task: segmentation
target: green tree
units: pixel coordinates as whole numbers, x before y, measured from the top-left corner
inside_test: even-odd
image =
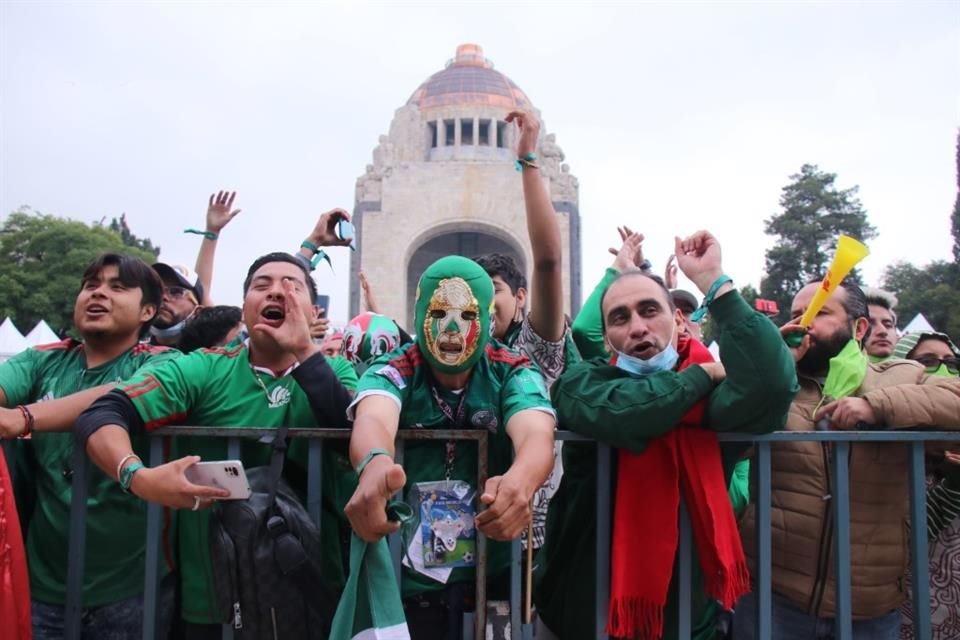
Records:
[[[935,329],[945,332],[955,338],[960,335],[960,269],[957,265],[944,261],[936,261],[921,269],[911,264],[902,262],[887,267],[884,273],[882,287],[898,296],[897,312],[899,325],[903,326],[915,317],[916,313],[922,313]]]
[[[123,242],[126,246],[135,248],[153,255],[154,262],[159,257],[160,251],[160,247],[154,246],[151,240],[147,238],[141,239],[133,234],[126,220],[125,212],[118,218],[112,218],[109,228],[120,236]]]
[[[801,167],[800,173],[790,176],[791,182],[783,188],[780,200],[781,212],[774,215],[765,222],[765,232],[777,238],[775,245],[765,253],[765,275],[761,282],[761,298],[775,300],[779,308],[779,315],[774,320],[782,323],[787,321],[793,295],[808,282],[823,276],[834,253],[838,237],[842,234],[864,241],[877,236],[875,228],[868,223],[867,214],[857,196],[857,186],[842,190],[835,187],[836,174],[820,171],[817,166],[806,164]],[[855,269],[851,275],[859,281],[859,275]]]
[[[105,252],[115,252],[136,256],[150,263],[155,259],[152,253],[127,245],[119,234],[99,224],[92,225],[38,213],[24,207],[7,217],[0,228],[0,319],[9,316],[22,331],[28,331],[41,319],[46,320],[53,330],[62,335],[72,328],[73,307],[79,287],[79,279],[86,266],[99,255]]]

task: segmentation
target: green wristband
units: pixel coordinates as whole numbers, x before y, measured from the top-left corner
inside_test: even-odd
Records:
[[[317,254],[320,250],[318,246],[312,242],[308,240],[304,240],[301,244],[301,248],[304,248],[309,250],[315,254]]]
[[[357,466],[355,470],[359,478],[363,471],[373,458],[379,455],[390,455],[388,451],[382,448],[374,448],[365,456]]]
[[[218,239],[218,234],[214,232],[210,231],[205,231],[197,229],[185,229],[183,233],[189,234],[193,234],[200,235],[206,238],[206,239],[214,241]]]
[[[127,465],[121,469],[119,476],[119,482],[124,492],[130,493],[130,486],[135,472],[141,469],[145,466],[141,461],[138,460]]]

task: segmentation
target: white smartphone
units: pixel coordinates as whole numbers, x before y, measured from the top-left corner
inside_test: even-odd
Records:
[[[229,490],[230,495],[220,499],[235,500],[246,499],[250,497],[251,491],[242,462],[238,460],[199,462],[187,468],[185,474],[188,480],[196,485],[212,486]]]

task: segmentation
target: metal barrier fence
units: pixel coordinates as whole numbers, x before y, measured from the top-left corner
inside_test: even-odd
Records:
[[[837,590],[835,637],[839,640],[852,640],[852,613],[850,547],[849,465],[850,445],[859,442],[884,442],[909,445],[912,594],[915,617],[915,636],[920,640],[931,639],[924,446],[926,441],[960,441],[960,432],[886,431],[818,432],[777,432],[762,436],[747,434],[719,434],[721,442],[754,443],[758,493],[750,501],[756,504],[757,562],[755,580],[758,602],[757,638],[772,637],[771,446],[779,442],[811,441],[832,443],[832,498],[835,522],[834,551]],[[81,593],[86,536],[85,525],[88,461],[83,451],[73,451],[73,499],[71,513],[66,608],[67,640],[80,640]],[[609,586],[611,502],[611,447],[597,444],[596,555],[596,638],[604,640]],[[323,448],[327,439],[347,439],[350,430],[332,429],[289,429],[289,437],[308,439],[307,510],[319,527],[321,521]],[[242,438],[270,439],[274,430],[261,428],[172,427],[152,432],[149,464],[154,467],[163,461],[162,436],[182,435],[228,437],[228,458],[239,459]],[[147,530],[144,639],[154,640],[162,509],[155,505],[148,506]],[[685,507],[681,502],[679,536],[679,639],[691,638],[691,576],[693,552],[691,527]],[[400,430],[395,460],[402,464],[405,440],[473,440],[478,442],[478,486],[482,488],[487,476],[487,432],[483,430]],[[526,640],[533,637],[532,626],[521,621],[521,550],[519,540],[513,543],[510,588],[511,640]],[[476,613],[464,620],[465,638],[485,638],[486,580],[476,580]],[[486,538],[478,531],[478,575],[486,574]],[[400,577],[400,534],[391,537],[390,546],[398,581]],[[571,432],[561,431],[556,433],[557,440],[592,442]],[[223,639],[233,639],[233,628],[224,624]]]

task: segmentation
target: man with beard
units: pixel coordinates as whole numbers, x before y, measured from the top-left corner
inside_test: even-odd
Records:
[[[872,364],[860,348],[869,330],[866,296],[854,282],[845,280],[816,316],[808,330],[797,324],[821,283],[808,284],[795,296],[791,308],[792,322],[781,328],[781,334],[804,333],[800,346],[792,349],[801,388],[790,408],[786,430],[811,431],[818,429],[902,429],[914,427],[960,428],[960,380],[931,376],[917,363],[898,359]],[[836,523],[832,519],[829,443],[796,441],[772,444],[772,519],[773,640],[830,637],[836,612],[836,582],[832,548]],[[850,445],[850,537],[853,638],[881,640],[898,638],[904,594],[902,580],[908,557],[903,528],[908,511],[908,450],[904,444],[863,442]],[[738,601],[733,632],[736,639],[753,639],[756,631],[757,601],[753,593]],[[755,505],[749,505],[741,521],[741,533],[751,570],[755,569],[756,532]]]
[[[163,282],[163,292],[162,303],[150,331],[151,343],[172,347],[177,347],[181,334],[188,321],[202,308],[203,290],[196,273],[182,265],[171,265],[164,263],[156,263],[151,265]]]
[[[413,639],[455,640],[461,636],[463,611],[472,610],[476,529],[495,541],[515,540],[530,522],[530,500],[552,469],[555,419],[541,375],[527,358],[490,340],[493,283],[480,265],[461,256],[447,256],[429,266],[418,283],[415,319],[416,343],[399,348],[374,362],[364,373],[349,412],[355,416],[349,454],[359,477],[359,486],[344,509],[358,537],[370,543],[398,530],[398,524],[386,520],[386,501],[401,488],[412,502],[420,496],[421,544],[409,548],[416,568],[403,569],[402,588],[408,622]],[[394,440],[399,429],[485,429],[490,433],[488,481],[478,488],[476,444],[464,441],[411,441],[405,446],[403,467],[393,462]],[[511,554],[509,544],[491,542],[487,570],[492,598],[504,596]],[[477,499],[487,508],[477,513]]]

